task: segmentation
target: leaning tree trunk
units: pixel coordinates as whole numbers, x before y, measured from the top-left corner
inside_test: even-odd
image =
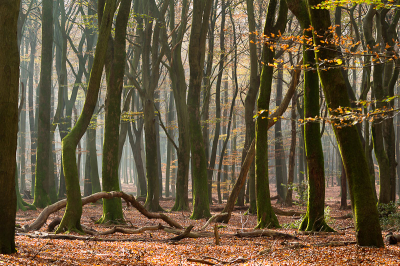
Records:
[[[105,4],[104,13],[102,17],[92,70],[90,77],[85,103],[80,117],[75,125],[68,134],[62,141],[62,146],[63,166],[67,191],[67,206],[62,220],[57,230],[57,234],[65,230],[82,231],[80,220],[82,212],[81,196],[79,183],[78,170],[76,163],[76,148],[79,142],[86,130],[89,124],[98,99],[98,96],[107,47],[111,29],[116,2],[115,0],[107,0]]]
[[[384,245],[379,222],[379,217],[373,194],[371,183],[369,179],[368,165],[363,151],[363,147],[356,127],[352,125],[344,126],[340,125],[333,127],[340,149],[341,154],[346,171],[352,202],[357,243],[361,246],[372,246],[381,247]],[[321,47],[315,52],[316,60],[323,62],[325,59],[332,63],[324,64],[323,66],[317,65],[320,79],[326,99],[327,105],[332,115],[338,115],[338,107],[347,108],[351,107],[345,82],[341,72],[336,63],[334,63],[337,56],[337,51],[330,29],[331,26],[329,10],[313,9],[310,7],[320,4],[323,0],[308,0],[308,8],[311,19],[311,24],[315,30],[313,33],[314,45]]]
[[[50,121],[51,99],[51,92],[52,86],[51,81],[52,63],[53,27],[53,0],[44,0],[42,3],[43,7],[42,22],[42,47],[41,66],[40,81],[39,98],[38,127],[37,150],[36,157],[35,182],[34,205],[38,207],[42,208],[50,204],[49,191],[49,178],[53,177],[50,173],[54,172],[49,169],[50,149]]]
[[[0,193],[1,197],[0,204],[0,223],[2,228],[0,231],[0,254],[8,254],[16,252],[14,239],[15,235],[16,199],[15,183],[16,161],[17,138],[18,126],[18,99],[19,77],[19,57],[17,37],[17,25],[20,3],[20,1],[2,1],[0,4],[0,35],[3,38],[0,44],[0,123],[2,126],[0,133],[0,148],[2,151],[0,154]]]

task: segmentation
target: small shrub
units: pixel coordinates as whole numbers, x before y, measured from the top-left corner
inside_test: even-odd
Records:
[[[282,228],[287,229],[298,229],[300,225],[304,218],[304,216],[301,216],[299,219],[295,219],[295,220],[289,223],[282,224]]]
[[[400,214],[398,211],[398,207],[399,203],[391,202],[387,204],[379,204],[378,206],[378,210],[380,219],[380,223],[383,230],[390,228],[395,229],[397,230],[400,229]]]
[[[303,181],[299,184],[295,183],[289,184],[283,184],[284,187],[285,185],[287,189],[296,192],[295,198],[298,202],[299,205],[303,206],[307,204],[308,196],[308,183],[307,181]]]

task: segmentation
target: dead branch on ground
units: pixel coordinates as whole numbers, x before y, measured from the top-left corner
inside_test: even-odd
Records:
[[[129,204],[136,208],[138,211],[149,219],[160,219],[164,221],[171,226],[182,229],[183,227],[178,223],[174,220],[168,216],[162,213],[156,213],[150,212],[143,207],[132,195],[129,195],[121,191],[114,191],[112,192],[99,192],[91,195],[87,197],[82,198],[82,205],[85,205],[89,203],[93,203],[101,199],[121,198],[125,200]],[[26,225],[22,228],[23,232],[27,232],[35,230],[39,230],[45,223],[50,215],[51,214],[67,206],[66,205],[68,200],[64,199],[46,207],[40,214],[34,222],[29,225]]]

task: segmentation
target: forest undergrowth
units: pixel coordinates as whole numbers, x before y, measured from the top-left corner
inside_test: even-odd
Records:
[[[232,235],[241,232],[251,232],[256,225],[257,219],[255,215],[245,215],[245,208],[235,209],[229,224],[218,224],[218,231],[220,235],[220,244],[216,245],[214,235],[203,238],[187,238],[177,241],[170,240],[174,235],[161,230],[149,231],[139,234],[132,235],[117,233],[102,236],[101,241],[88,238],[87,240],[67,240],[32,238],[25,235],[16,234],[16,245],[18,252],[12,255],[0,255],[0,265],[400,265],[400,246],[386,244],[385,248],[372,248],[358,247],[355,243],[354,226],[351,218],[343,219],[346,215],[352,214],[350,210],[340,210],[339,198],[332,195],[338,195],[338,187],[327,189],[328,221],[337,233],[305,235],[301,234],[294,228],[299,222],[300,217],[277,216],[282,228],[273,230],[297,237],[288,239],[277,237],[254,236],[238,237]],[[113,225],[99,225],[94,223],[102,214],[102,204],[87,204],[83,208],[82,224],[99,232],[109,230]],[[124,202],[124,216],[127,222],[126,228],[139,228],[157,225],[164,222],[157,220],[149,220],[132,207],[128,207]],[[185,227],[194,226],[191,232],[196,233],[205,224],[207,220],[189,220],[190,212],[171,212],[166,214]],[[17,223],[21,226],[31,223],[36,219],[41,210],[17,211]],[[274,199],[273,206],[286,211],[305,212],[305,206],[295,205],[289,208],[278,203]],[[63,215],[64,209],[51,215],[39,232],[30,232],[34,234],[45,234],[48,224],[56,218]],[[212,214],[218,214],[224,205],[213,204],[211,208]],[[170,209],[173,205],[173,201],[160,201],[163,209]],[[204,230],[213,232],[214,222]],[[383,231],[383,237],[389,232]]]

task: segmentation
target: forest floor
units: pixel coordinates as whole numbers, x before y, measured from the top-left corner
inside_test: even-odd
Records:
[[[244,215],[245,210],[235,210],[228,225],[222,225],[219,231],[221,235],[220,244],[216,246],[214,237],[204,238],[188,238],[175,242],[169,241],[174,235],[161,231],[148,231],[141,234],[129,235],[118,233],[102,236],[103,239],[112,238],[129,239],[129,241],[62,240],[30,238],[26,236],[16,235],[16,241],[17,253],[10,255],[0,255],[0,265],[207,265],[202,263],[190,262],[190,259],[199,259],[212,265],[400,265],[400,246],[394,245],[387,245],[383,248],[371,248],[359,247],[354,243],[355,239],[354,230],[352,219],[337,219],[331,218],[350,214],[350,210],[343,211],[339,209],[338,187],[329,187],[326,194],[327,204],[330,210],[328,223],[340,234],[316,235],[299,235],[295,227],[300,222],[298,217],[277,216],[282,227],[276,231],[298,236],[297,240],[265,237],[230,237],[222,235],[252,231],[256,224],[256,215]],[[95,225],[93,220],[100,218],[102,213],[102,204],[91,204],[83,206],[82,224],[99,231],[105,231],[113,226]],[[149,220],[132,207],[128,207],[123,203],[125,217],[129,224],[138,228],[143,226],[158,225],[159,220]],[[184,226],[194,225],[192,232],[196,232],[207,221],[203,220],[194,221],[189,219],[190,212],[169,212],[168,215]],[[17,212],[17,223],[21,225],[32,223],[42,210]],[[289,208],[283,206],[274,200],[272,205],[283,210],[305,211],[305,207],[295,205]],[[64,208],[50,216],[46,224],[39,231],[45,232],[48,224],[56,217],[62,217]],[[161,201],[162,207],[167,210],[172,207],[174,201]],[[347,243],[347,246],[318,246],[324,243]],[[216,209],[225,205],[214,205],[210,209]],[[212,232],[213,223],[206,230]],[[388,232],[384,230],[383,237]],[[211,213],[218,214],[217,210]],[[260,255],[261,250],[264,254]]]

